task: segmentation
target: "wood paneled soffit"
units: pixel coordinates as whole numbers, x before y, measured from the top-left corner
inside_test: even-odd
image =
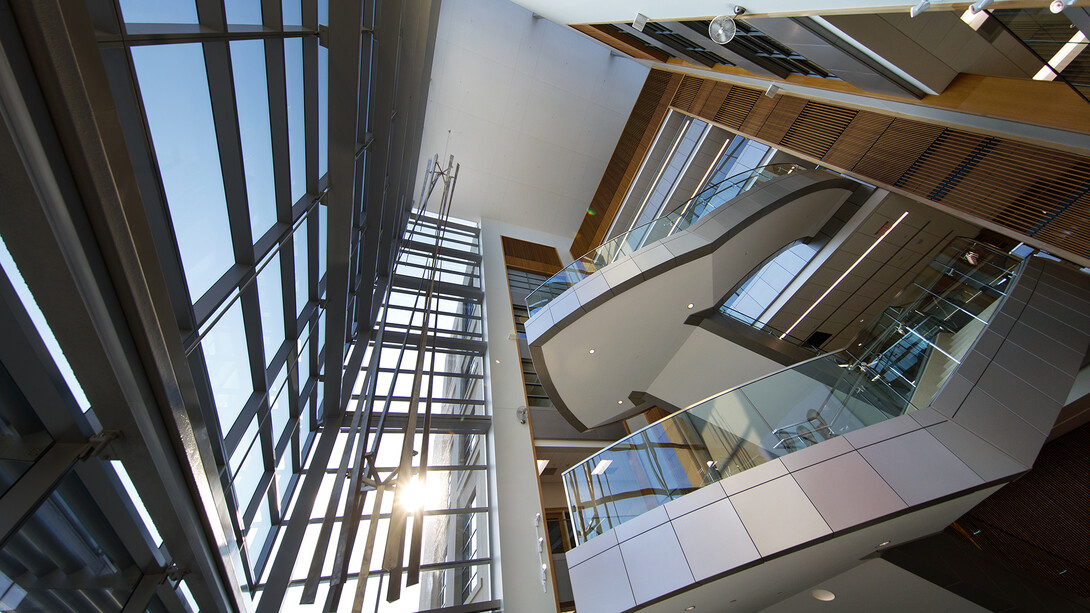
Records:
[[[671,102],[673,108],[856,176],[868,182],[885,186],[962,214],[1081,260],[1085,266],[1090,260],[1090,157],[1003,137],[978,133],[868,110],[863,110],[782,94],[771,99],[756,89],[685,75]]]
[[[658,131],[682,80],[682,76],[665,71],[651,70],[637,99],[583,220],[574,238],[570,251],[573,258],[580,257],[601,243],[609,229],[640,166]]]

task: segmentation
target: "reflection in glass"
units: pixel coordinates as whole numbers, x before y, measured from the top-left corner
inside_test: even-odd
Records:
[[[268,92],[265,65],[265,46],[262,40],[231,41],[230,48],[244,167],[252,236],[254,243],[276,222],[276,207],[274,191]]]
[[[225,432],[229,430],[253,391],[241,305],[241,301],[235,301],[205,337],[201,343],[207,368],[221,428]]]
[[[198,44],[134,46],[131,51],[174,231],[191,297],[195,302],[234,263],[234,259],[215,130],[212,115],[202,47]]]

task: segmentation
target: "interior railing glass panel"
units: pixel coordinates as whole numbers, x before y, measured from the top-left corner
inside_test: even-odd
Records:
[[[803,168],[793,164],[776,164],[753,169],[704,188],[697,195],[666,215],[635,228],[610,240],[571,263],[528,295],[526,302],[531,316],[569,288],[598,270],[644,247],[687,228],[710,212],[733,200],[745,192],[764,183]]]
[[[957,239],[945,248],[902,295],[901,305],[888,308],[848,349],[819,356],[723,393],[656,422],[597,453],[563,474],[576,540],[581,543],[643,513],[704,486],[795,451],[927,406],[981,333],[1019,268],[1020,260],[968,239]]]

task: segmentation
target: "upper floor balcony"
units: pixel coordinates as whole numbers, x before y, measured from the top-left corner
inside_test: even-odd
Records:
[[[1055,261],[1037,258],[1021,261],[978,242],[959,238],[949,243],[846,349],[819,356],[717,394],[631,434],[566,471],[564,478],[577,546],[567,556],[577,606],[600,612],[622,611],[721,610],[724,602],[739,610],[758,610],[827,578],[848,572],[884,549],[937,532],[1007,482],[1028,470],[1052,427],[1090,345],[1090,279]]]

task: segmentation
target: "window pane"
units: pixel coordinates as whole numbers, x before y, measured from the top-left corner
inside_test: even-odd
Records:
[[[235,475],[234,482],[236,501],[239,506],[239,516],[241,517],[242,512],[249,504],[253,497],[260,479],[265,470],[263,457],[259,441],[256,436],[250,443],[241,466]]]
[[[271,432],[274,445],[278,444],[281,439],[290,415],[290,403],[286,377],[287,369],[283,368],[275,379],[270,394],[271,422]]]
[[[318,269],[319,280],[325,278],[326,268],[327,236],[328,215],[327,208],[323,205],[318,205],[319,219],[319,232],[318,255]]]
[[[328,77],[328,51],[325,47],[319,46],[318,51],[318,171],[319,178],[327,172],[328,103],[327,89]]]
[[[201,342],[222,430],[226,432],[234,422],[253,391],[248,358],[241,305],[241,301],[236,301],[226,312]]]
[[[259,296],[261,308],[261,319],[265,351],[266,364],[270,364],[285,339],[284,315],[280,265],[280,252],[272,254],[272,259],[259,274],[257,279]]]
[[[202,51],[199,44],[139,46],[131,50],[170,213],[191,297],[195,302],[234,262],[221,170]]]
[[[296,308],[296,319],[301,314],[308,300],[309,294],[309,281],[307,229],[310,222],[306,219],[293,235],[294,249]]]
[[[283,22],[285,26],[289,26],[293,25],[298,26],[302,26],[301,5],[300,0],[282,0],[283,14]]]
[[[276,215],[267,84],[265,68],[264,42],[259,40],[231,41],[230,47],[235,88],[252,236],[254,243],[276,222]]]
[[[226,0],[225,4],[226,12],[226,16],[228,24],[255,24],[260,25],[262,22],[261,13],[260,0]]]
[[[121,0],[120,4],[125,23],[178,23],[193,24],[197,23],[197,14],[194,0],[173,0],[166,2],[159,0]]]
[[[304,111],[304,95],[303,72],[302,41],[298,37],[284,40],[286,89],[289,132],[289,147],[291,191],[293,204],[301,198],[306,191],[305,145],[306,133]]]

